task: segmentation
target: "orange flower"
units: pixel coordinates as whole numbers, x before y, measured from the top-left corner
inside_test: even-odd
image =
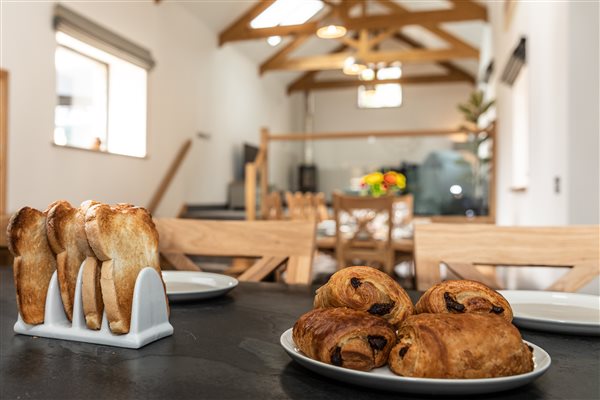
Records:
[[[398,178],[397,173],[393,172],[394,171],[390,171],[384,174],[384,182],[388,185],[393,185],[397,184]]]

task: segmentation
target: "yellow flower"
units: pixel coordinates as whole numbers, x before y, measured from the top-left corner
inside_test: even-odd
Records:
[[[378,172],[377,172],[366,175],[364,178],[365,183],[369,185],[373,185],[382,183],[384,178],[382,173]]]
[[[402,173],[397,173],[397,177],[396,184],[400,189],[404,189],[406,186],[406,179],[405,175],[401,174]]]

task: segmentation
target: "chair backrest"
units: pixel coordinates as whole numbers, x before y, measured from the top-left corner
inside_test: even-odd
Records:
[[[393,209],[393,197],[385,196],[377,198],[371,197],[345,196],[335,192],[333,197],[336,226],[336,256],[339,269],[349,265],[349,261],[356,259],[368,264],[375,262],[381,265],[386,273],[392,274],[393,264],[392,231]],[[351,232],[341,232],[345,225]],[[386,223],[382,224],[383,216]]]
[[[444,263],[454,272],[467,279],[481,280],[489,284],[489,276],[477,272],[477,266],[530,266],[571,267],[571,270],[557,280],[548,290],[563,291],[577,291],[600,274],[599,252],[600,242],[600,227],[596,225],[589,226],[541,227],[507,227],[484,224],[430,224],[415,226],[415,254],[417,289],[423,290],[440,281],[440,263]]]
[[[312,259],[315,247],[316,227],[314,221],[220,221],[166,218],[157,218],[155,222],[159,235],[159,251],[166,254],[184,254],[214,256],[247,257],[261,257],[258,261],[238,278],[239,280],[259,281],[287,261],[286,282],[292,284],[309,284],[311,280]]]
[[[394,196],[394,209],[401,205],[397,203],[403,203],[404,210],[404,214],[402,219],[398,221],[394,220],[394,224],[395,223],[402,225],[409,224],[412,220],[414,216],[414,198],[412,194],[408,194],[400,196]]]
[[[286,192],[285,196],[288,209],[288,213],[289,219],[296,220],[314,220],[321,221],[329,219],[325,199],[324,193],[314,193],[306,192],[308,193],[295,192],[297,193]]]
[[[0,247],[6,247],[8,246],[7,235],[7,227],[10,217],[10,215],[4,215],[0,214]]]
[[[394,198],[390,196],[372,197],[350,196],[333,193],[334,213],[336,224],[336,234],[339,243],[340,237],[341,218],[343,212],[347,213],[351,219],[356,220],[357,228],[353,236],[348,240],[351,241],[359,239],[362,241],[369,238],[363,236],[368,235],[373,239],[373,232],[368,229],[369,223],[374,220],[376,214],[385,214],[387,217],[387,241],[391,242],[392,229],[390,223],[393,217],[393,206]],[[357,216],[355,211],[373,211],[369,214],[364,216]]]
[[[281,198],[281,194],[275,191],[268,194],[263,198],[265,205],[264,209],[265,211],[265,215],[263,215],[263,219],[268,220],[279,220],[283,219],[283,212]]]

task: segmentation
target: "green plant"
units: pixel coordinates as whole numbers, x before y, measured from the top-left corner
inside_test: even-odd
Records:
[[[466,121],[477,125],[479,119],[481,115],[488,111],[490,107],[494,104],[495,100],[484,101],[484,96],[483,91],[479,90],[472,92],[467,103],[461,104],[458,105],[458,109],[464,114]]]

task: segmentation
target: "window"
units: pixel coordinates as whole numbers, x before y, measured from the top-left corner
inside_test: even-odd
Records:
[[[358,108],[376,108],[399,107],[402,105],[402,89],[400,83],[390,83],[368,84],[368,81],[376,77],[378,81],[383,81],[388,80],[397,82],[401,78],[402,72],[400,66],[389,66],[391,67],[379,68],[376,72],[372,69],[366,69],[371,73],[362,75],[370,77],[370,79],[366,79],[365,86],[358,86]]]
[[[255,29],[279,26],[284,26],[302,24],[308,21],[324,7],[324,3],[319,0],[277,0],[250,22],[250,26]],[[279,36],[272,36],[267,39],[267,43],[272,46],[277,46],[283,39]]]
[[[147,52],[59,5],[55,13],[56,40],[57,44],[55,55],[57,101],[55,111],[54,141],[56,145],[89,149],[111,153],[139,157],[146,157],[147,121],[147,74],[153,63]]]
[[[86,148],[93,148],[97,145],[97,150],[106,150],[108,124],[107,120],[108,112],[108,64],[99,61],[66,47],[58,46],[55,54],[56,71],[57,103],[55,111],[55,123],[54,140],[55,144]]]
[[[400,84],[391,83],[389,84],[384,84],[370,85],[358,86],[358,108],[377,108],[400,107],[402,103],[402,89]]]

